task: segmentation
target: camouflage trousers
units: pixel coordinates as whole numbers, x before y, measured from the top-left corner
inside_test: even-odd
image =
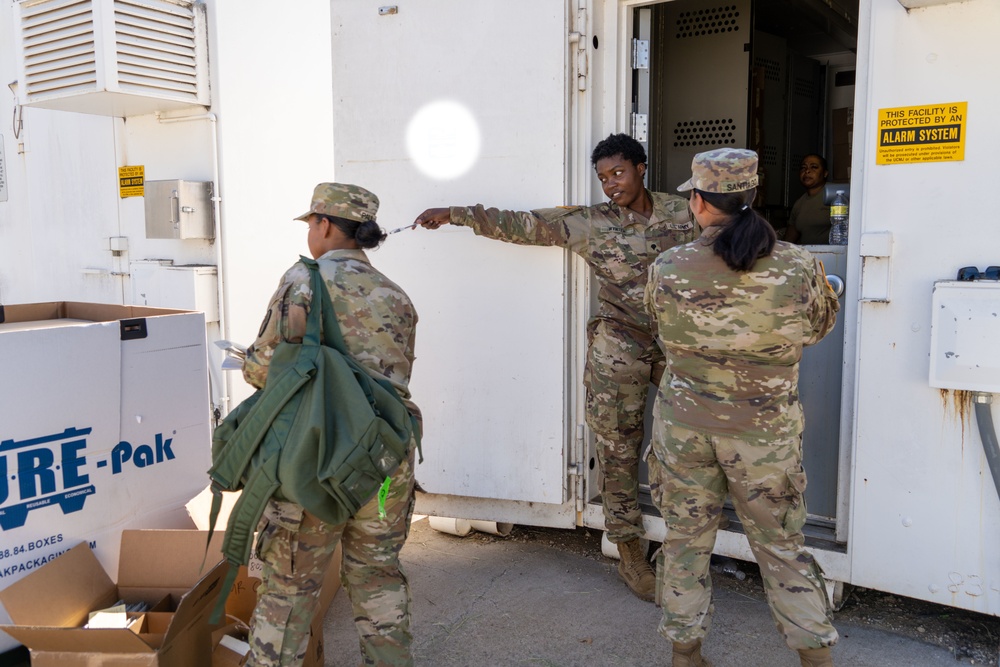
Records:
[[[342,583],[351,600],[364,665],[412,666],[410,620],[410,596],[407,579],[400,568],[399,553],[408,534],[414,501],[413,450],[393,474],[384,507],[385,517],[380,519],[377,497],[368,502],[346,523],[335,525],[324,523],[295,504],[271,500],[261,523],[258,545],[263,567],[262,582],[258,589],[258,602],[251,620],[251,653],[248,665],[255,667],[283,667],[302,664],[308,646],[310,625],[317,608],[321,585],[338,542],[343,546]]]
[[[586,409],[587,424],[595,435],[598,462],[600,467],[600,489],[608,539],[615,544],[643,537],[644,531],[638,500],[640,450],[643,442],[645,409],[650,383],[658,384],[664,368],[664,356],[652,337],[637,336],[633,330],[615,326],[603,320],[597,321],[591,336],[584,381],[587,388]]]
[[[735,438],[702,433],[655,421],[652,454],[648,460],[652,496],[667,524],[667,537],[657,558],[658,597],[664,612],[658,632],[670,641],[686,643],[704,637],[709,629],[713,612],[710,560],[727,491],[743,526],[760,569],[773,618],[787,645],[794,650],[832,646],[837,640],[821,569],[804,546],[802,530],[806,517],[804,494],[807,479],[801,465],[801,438],[749,443]]]

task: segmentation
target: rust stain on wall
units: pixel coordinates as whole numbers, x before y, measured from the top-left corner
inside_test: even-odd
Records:
[[[940,389],[941,399],[946,415],[951,414],[960,422],[962,446],[964,452],[964,441],[966,422],[970,419],[974,411],[973,392],[964,390],[956,390]]]

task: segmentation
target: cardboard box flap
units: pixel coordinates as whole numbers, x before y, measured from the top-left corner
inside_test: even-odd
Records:
[[[21,626],[80,627],[86,622],[88,611],[109,607],[117,601],[117,589],[85,541],[34,571],[34,576],[28,576],[12,584],[0,592],[0,600],[14,623]]]
[[[118,586],[124,593],[129,589],[141,589],[185,592],[222,560],[221,543],[224,533],[224,528],[213,535],[212,546],[206,558],[206,546],[207,532],[187,530],[126,530],[122,532],[118,578]]]
[[[160,667],[157,654],[94,654],[66,652],[33,652],[31,654],[31,667]]]
[[[169,645],[173,639],[195,621],[205,622],[202,616],[208,612],[222,592],[223,579],[228,571],[229,566],[226,561],[221,561],[183,596],[175,611],[173,620],[170,624],[163,641],[164,646]]]
[[[0,626],[6,632],[33,651],[52,651],[106,653],[154,653],[156,649],[148,644],[138,635],[127,629],[99,629],[10,626]]]
[[[159,316],[191,312],[183,310],[112,304],[100,304],[81,302],[48,302],[44,303],[2,305],[2,318],[0,322],[20,322],[56,319],[76,319],[97,322],[107,322],[124,319]]]

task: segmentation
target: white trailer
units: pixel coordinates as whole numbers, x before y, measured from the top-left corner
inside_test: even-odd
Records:
[[[1000,282],[986,268],[1000,266],[1000,227],[993,223],[994,157],[1000,155],[1000,85],[982,72],[1000,25],[996,0],[505,0],[401,0],[382,6],[345,0],[205,0],[5,0],[0,6],[0,77],[12,84],[0,97],[0,155],[0,304],[67,299],[206,310],[210,337],[250,342],[278,277],[305,249],[304,228],[293,222],[317,182],[331,179],[361,184],[381,196],[380,222],[388,229],[406,225],[426,206],[481,203],[516,209],[600,202],[602,195],[588,160],[591,147],[610,132],[634,132],[648,147],[652,188],[672,191],[696,151],[727,144],[754,147],[762,156],[769,216],[777,225],[796,196],[796,162],[807,152],[825,152],[851,193],[849,245],[811,247],[846,285],[837,332],[806,355],[802,366],[809,507],[808,544],[833,580],[1000,616],[1000,498],[986,458],[991,394],[1000,390]],[[413,394],[427,417],[419,511],[445,516],[563,527],[602,527],[593,444],[584,425],[581,377],[592,291],[583,261],[559,249],[512,246],[480,239],[464,228],[394,234],[372,260],[409,292],[420,314]],[[221,373],[213,360],[212,407],[220,413],[249,393],[238,377]],[[738,522],[718,536],[717,553],[752,559]],[[186,182],[208,183],[201,204],[171,198]],[[663,539],[664,523],[649,506],[645,523],[651,540]],[[149,182],[170,181],[165,202],[151,202]],[[962,267],[977,267],[980,280],[956,282]],[[166,233],[149,220],[166,214]],[[208,215],[185,227],[180,217]]]

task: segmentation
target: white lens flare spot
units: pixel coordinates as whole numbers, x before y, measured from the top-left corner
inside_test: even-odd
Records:
[[[408,154],[420,172],[434,180],[448,180],[460,177],[474,165],[479,155],[481,142],[479,128],[473,115],[465,106],[453,101],[442,100],[427,104],[418,111],[409,122],[406,132],[406,143]]]

